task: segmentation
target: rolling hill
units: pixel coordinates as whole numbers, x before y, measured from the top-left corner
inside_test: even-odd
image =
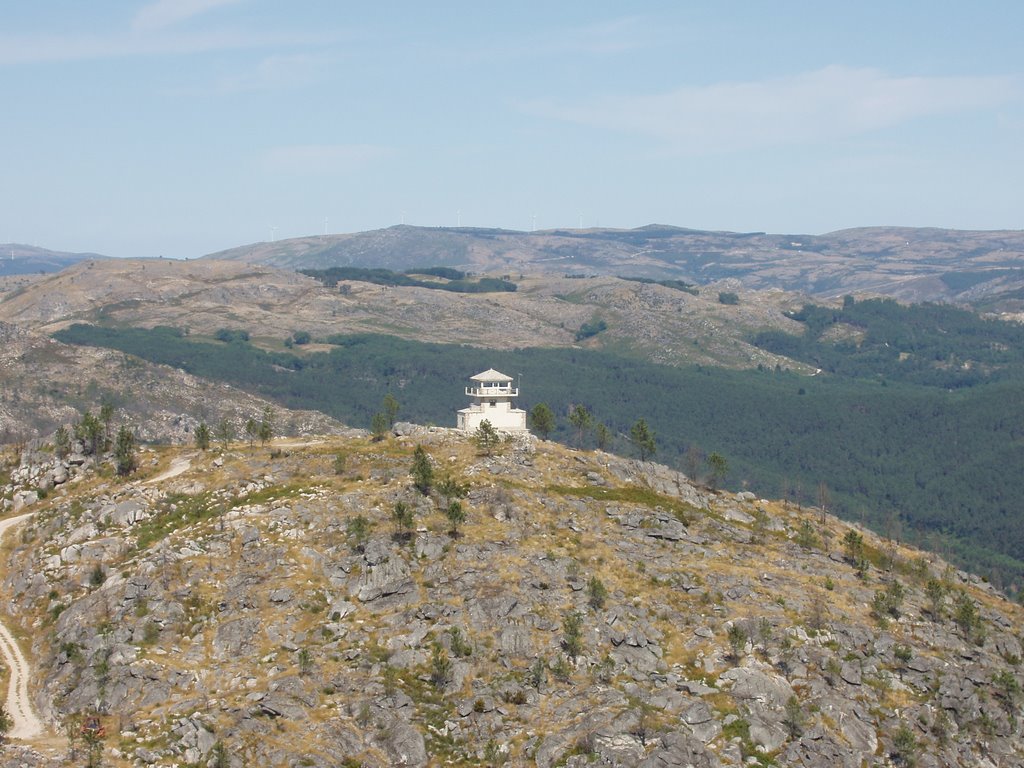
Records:
[[[748,290],[782,290],[830,299],[847,294],[889,296],[907,301],[941,301],[979,305],[1003,311],[1019,312],[1024,291],[1024,231],[967,231],[929,228],[873,227],[844,230],[821,235],[714,232],[653,225],[630,230],[601,229],[522,232],[491,229],[396,226],[376,231],[258,243],[212,254],[208,258],[274,265],[293,269],[338,266],[381,267],[398,270],[428,266],[447,266],[492,274],[578,274],[680,279],[701,285],[732,279]]]

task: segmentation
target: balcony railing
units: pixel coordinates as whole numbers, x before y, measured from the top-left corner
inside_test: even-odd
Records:
[[[465,395],[472,397],[480,397],[485,398],[490,396],[513,397],[518,397],[518,387],[515,388],[510,385],[500,385],[502,386],[478,387],[465,387]]]

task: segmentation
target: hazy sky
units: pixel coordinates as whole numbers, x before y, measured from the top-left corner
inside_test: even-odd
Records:
[[[698,228],[814,234],[852,226],[891,224],[985,229],[1024,229],[1024,52],[1024,2],[912,2],[667,1],[663,2],[343,2],[335,0],[0,1],[0,240],[123,256],[195,256],[248,242],[328,232],[348,232],[399,224],[533,228],[670,224]]]

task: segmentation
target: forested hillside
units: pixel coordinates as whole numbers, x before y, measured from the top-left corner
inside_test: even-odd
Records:
[[[995,379],[1019,378],[1024,367],[1024,325],[980,317],[969,311],[941,304],[901,305],[890,299],[876,299],[858,302],[847,296],[842,308],[808,305],[788,316],[805,324],[804,334],[798,336],[774,330],[763,331],[754,337],[754,343],[768,351],[817,366],[826,372],[848,377],[903,381],[946,388],[967,387]]]
[[[1013,365],[988,359],[986,377],[955,389],[907,382],[893,374],[800,376],[780,370],[738,371],[697,367],[659,366],[596,351],[547,349],[497,351],[454,345],[423,344],[375,334],[327,338],[334,350],[303,355],[267,352],[242,341],[227,343],[196,341],[174,328],[116,330],[79,325],[57,334],[61,341],[110,347],[261,393],[291,407],[315,408],[356,426],[368,426],[384,395],[391,391],[401,403],[400,419],[453,426],[456,409],[464,405],[463,386],[469,376],[491,366],[518,377],[527,407],[546,401],[558,416],[557,438],[574,444],[579,437],[565,419],[573,404],[583,404],[613,435],[610,450],[632,452],[626,436],[635,420],[644,418],[657,434],[658,460],[692,470],[695,456],[719,452],[729,463],[724,485],[817,504],[820,484],[825,484],[833,511],[950,554],[1008,589],[1024,582],[1024,530],[1015,508],[1024,488],[1020,467],[1024,458],[1024,395]],[[593,430],[584,436],[585,445],[594,446]]]

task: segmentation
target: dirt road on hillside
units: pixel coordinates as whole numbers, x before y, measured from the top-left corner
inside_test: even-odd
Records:
[[[169,468],[156,476],[145,481],[146,485],[155,484],[178,476],[188,470],[191,466],[191,461],[193,454],[173,459]]]
[[[7,736],[16,739],[30,739],[41,735],[44,731],[43,725],[34,710],[28,693],[29,665],[15,639],[6,626],[0,623],[0,652],[10,672],[10,677],[6,703],[6,708],[13,721],[13,726]],[[28,513],[0,521],[0,538],[9,529],[25,521],[32,513]]]

